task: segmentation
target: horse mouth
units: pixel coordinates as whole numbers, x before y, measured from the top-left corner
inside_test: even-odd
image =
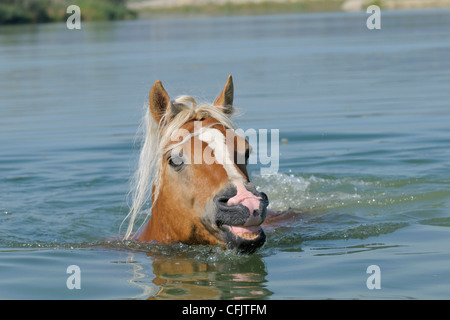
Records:
[[[262,229],[260,226],[245,227],[241,226],[227,226],[229,231],[238,237],[247,240],[254,240],[259,236]]]
[[[240,253],[248,254],[253,253],[265,243],[266,236],[261,226],[265,219],[266,215],[266,209],[269,203],[267,195],[262,192],[258,192],[255,187],[251,185],[245,186],[249,192],[243,198],[244,203],[230,204],[230,199],[236,196],[237,192],[236,188],[232,186],[226,187],[209,202],[201,218],[205,227],[230,249],[234,250]],[[254,202],[251,211],[244,201],[248,198],[258,199],[258,203]]]
[[[246,227],[242,226],[238,226],[222,225],[222,229],[224,232],[224,236],[226,244],[229,249],[235,250],[239,253],[249,254],[254,253],[258,249],[265,243],[266,237],[264,232],[261,226],[250,226]]]

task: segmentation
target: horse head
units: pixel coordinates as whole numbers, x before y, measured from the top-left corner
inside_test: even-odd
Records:
[[[250,151],[249,143],[243,136],[236,134],[234,126],[230,118],[233,112],[233,83],[230,75],[223,90],[212,104],[204,104],[198,105],[195,99],[184,95],[172,101],[160,81],[155,82],[150,91],[147,115],[147,131],[140,158],[140,162],[136,177],[136,184],[133,207],[130,213],[131,223],[126,236],[139,241],[152,241],[157,243],[220,244],[243,253],[251,253],[263,245],[266,237],[260,225],[265,221],[268,198],[264,193],[257,191],[255,186],[250,182],[246,167]],[[151,190],[151,218],[137,233],[131,236],[132,224],[135,214],[142,208],[146,198],[145,192]]]

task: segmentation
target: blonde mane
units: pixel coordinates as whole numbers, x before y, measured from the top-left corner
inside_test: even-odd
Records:
[[[199,119],[209,117],[214,118],[217,122],[227,128],[234,129],[234,126],[229,116],[224,113],[217,107],[211,104],[197,104],[196,99],[190,96],[181,96],[171,102],[170,112],[165,114],[158,124],[153,118],[147,104],[145,114],[141,128],[143,134],[138,166],[132,180],[130,195],[131,199],[130,211],[122,222],[121,226],[127,220],[129,220],[127,230],[124,236],[124,240],[129,240],[132,235],[137,216],[141,213],[145,205],[149,203],[144,220],[139,228],[144,224],[146,220],[150,217],[152,204],[157,202],[161,177],[161,171],[163,155],[171,149],[166,147],[171,140],[172,135],[187,122],[192,119]],[[153,197],[152,196],[152,190],[154,186]],[[169,113],[170,119],[167,118]]]

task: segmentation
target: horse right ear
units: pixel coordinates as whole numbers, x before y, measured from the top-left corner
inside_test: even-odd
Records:
[[[157,80],[153,85],[150,91],[149,96],[149,107],[153,118],[158,124],[166,112],[170,104],[170,98],[168,94],[165,90],[160,80]]]
[[[215,106],[221,110],[224,114],[231,115],[233,112],[233,99],[234,93],[232,76],[230,75],[229,74],[227,81],[223,90],[220,94],[215,100],[213,104]]]

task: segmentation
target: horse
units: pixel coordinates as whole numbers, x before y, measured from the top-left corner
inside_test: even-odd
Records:
[[[233,104],[234,92],[232,76],[229,74],[226,84],[213,103],[198,103],[194,97],[184,95],[171,100],[160,80],[156,81],[150,89],[148,104],[143,123],[144,133],[138,166],[133,180],[132,203],[127,218],[129,222],[124,239],[161,244],[183,243],[190,245],[217,245],[243,253],[253,253],[265,243],[266,236],[261,225],[265,219],[269,202],[266,194],[259,191],[250,181],[247,169],[247,164],[251,148],[246,138],[236,133],[231,117],[235,111]],[[134,234],[133,231],[137,216],[147,202],[151,202],[151,213],[147,212],[144,222]]]

